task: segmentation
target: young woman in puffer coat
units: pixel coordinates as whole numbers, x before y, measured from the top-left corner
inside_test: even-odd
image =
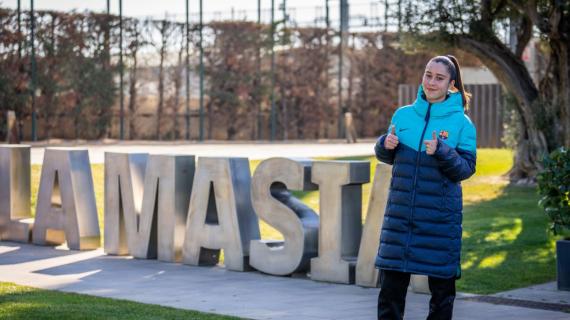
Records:
[[[416,101],[412,105],[400,107],[394,114],[387,134],[381,136],[374,147],[377,160],[393,165],[389,196],[385,213],[376,265],[380,270],[380,291],[378,301],[378,319],[386,320],[403,319],[407,289],[411,274],[428,275],[431,295],[427,320],[451,319],[456,291],[455,282],[461,275],[460,260],[462,229],[462,198],[461,181],[475,174],[476,158],[476,129],[466,113],[470,96],[464,89],[459,64],[454,56],[436,56],[427,63]]]

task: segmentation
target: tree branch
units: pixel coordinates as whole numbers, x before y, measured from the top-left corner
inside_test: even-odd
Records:
[[[492,16],[495,16],[506,6],[507,2],[506,0],[501,0],[497,5],[495,9],[492,13]]]
[[[543,33],[548,34],[550,31],[550,26],[547,19],[543,19],[543,17],[539,14],[538,9],[538,5],[536,0],[530,0],[526,1],[513,1],[513,5],[521,11],[521,12],[525,12],[533,24]]]
[[[486,41],[477,40],[468,36],[457,36],[456,39],[458,47],[476,56],[485,64],[516,99],[518,112],[521,117],[523,128],[523,135],[520,140],[515,159],[515,164],[510,174],[511,178],[515,180],[527,176],[533,177],[540,166],[540,156],[549,150],[543,129],[539,128],[540,115],[544,115],[547,111],[541,103],[536,103],[539,98],[539,93],[528,71],[521,60],[516,57],[502,42],[494,36],[490,36]]]
[[[524,51],[529,42],[532,37],[532,33],[533,25],[532,21],[526,15],[522,17],[520,28],[517,33],[517,45],[515,53],[516,57],[521,58]]]
[[[489,29],[489,31],[492,27],[493,16],[492,11],[491,4],[492,6],[492,1],[490,0],[482,0],[481,3],[480,14],[481,12],[481,20],[482,26]]]
[[[527,127],[535,128],[534,121],[534,116],[540,111],[533,111],[534,106],[533,102],[538,98],[539,93],[527,69],[521,60],[516,57],[500,40],[493,36],[488,37],[486,41],[477,40],[467,35],[456,35],[455,39],[458,47],[478,57],[493,73],[500,81],[517,99],[522,109],[521,115]]]

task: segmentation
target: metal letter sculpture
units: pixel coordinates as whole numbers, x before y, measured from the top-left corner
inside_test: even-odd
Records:
[[[213,265],[218,263],[220,249],[224,249],[225,264],[227,269],[237,271],[244,271],[249,269],[249,245],[251,240],[260,238],[258,220],[252,208],[250,192],[251,182],[248,158],[213,158],[203,157],[198,159],[197,169],[193,185],[186,227],[186,236],[183,248],[183,263],[191,265]]]
[[[158,155],[115,153],[106,153],[105,154],[105,252],[109,254],[130,254],[134,257],[146,259],[157,258],[162,261],[172,262],[181,261],[181,254],[184,237],[185,224],[195,167],[195,157],[184,155]]]
[[[375,266],[375,261],[379,247],[379,240],[385,212],[392,173],[391,172],[392,166],[378,162],[369,199],[369,204],[365,223],[363,231],[356,268],[356,284],[365,287],[377,287],[379,283],[379,273]]]
[[[312,161],[299,161],[283,158],[273,158],[261,162],[254,173],[252,181],[252,200],[255,211],[259,217],[283,234],[284,241],[260,240],[252,240],[250,250],[250,263],[256,270],[275,275],[288,275],[308,268],[311,258],[317,256],[319,219],[316,213],[291,194],[288,190],[317,190],[316,186],[310,182]]]
[[[430,294],[431,292],[429,288],[428,276],[412,274],[411,276],[411,280],[410,285],[413,292],[418,293]]]
[[[40,245],[57,245],[66,242],[69,248],[75,250],[86,250],[95,249],[100,246],[100,235],[90,163],[87,149],[55,148],[46,148],[45,151],[37,202],[36,215],[33,231],[33,243]]]
[[[30,146],[26,145],[0,145],[0,152],[0,240],[27,242],[31,241],[31,234],[33,223],[33,219],[31,215],[30,192],[30,174],[31,170],[30,161]]]
[[[355,282],[355,268],[362,232],[362,184],[369,182],[370,163],[362,161],[321,161],[313,163],[312,174],[312,181],[320,186],[320,208],[319,257],[311,259],[311,279],[321,281],[350,284]]]

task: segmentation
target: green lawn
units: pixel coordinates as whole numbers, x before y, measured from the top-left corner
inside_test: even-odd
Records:
[[[512,156],[509,150],[481,150],[478,155],[477,175],[464,183],[464,197],[465,207],[464,211],[462,260],[463,278],[457,282],[458,290],[473,293],[488,294],[555,280],[556,275],[555,244],[557,238],[548,233],[548,221],[545,214],[537,205],[539,197],[535,188],[510,186],[500,177],[512,167]]]
[[[6,283],[0,283],[0,319],[51,319],[55,320],[68,319],[131,319],[135,320],[144,319],[181,319],[210,320],[241,319],[234,317],[224,316],[146,304],[138,303],[129,301],[95,297],[91,296],[38,289]]]
[[[534,188],[508,186],[507,180],[502,176],[512,167],[512,151],[503,149],[479,149],[478,154],[477,172],[475,176],[464,182],[464,221],[462,265],[463,269],[462,279],[457,282],[458,290],[473,293],[491,293],[555,280],[555,242],[556,238],[547,233],[547,220],[545,215],[537,205],[538,196]],[[103,165],[92,165],[97,203],[102,231],[103,227]],[[296,192],[295,194],[313,209],[318,210],[319,202],[318,192]],[[35,204],[41,166],[32,166],[32,200]],[[261,237],[281,239],[281,234],[261,221]],[[371,160],[371,181],[374,175],[376,160],[372,157],[350,157],[341,160]],[[363,212],[366,212],[371,184],[364,185],[363,196]],[[255,169],[260,161],[251,161],[251,171]]]

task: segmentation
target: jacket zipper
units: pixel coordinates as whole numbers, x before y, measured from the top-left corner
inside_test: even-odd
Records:
[[[406,244],[406,250],[405,252],[406,258],[404,261],[404,270],[407,271],[407,268],[409,249],[410,242],[412,230],[412,223],[415,210],[415,206],[416,186],[420,162],[421,152],[421,147],[423,143],[423,139],[429,123],[430,117],[431,108],[432,104],[429,103],[425,118],[425,125],[421,134],[420,139],[416,161],[415,171],[412,192],[412,199],[411,203],[412,207],[411,214],[408,220],[409,228]]]

